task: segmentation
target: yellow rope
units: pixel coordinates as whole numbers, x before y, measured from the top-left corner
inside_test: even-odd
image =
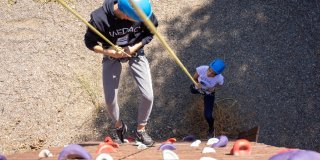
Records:
[[[89,23],[74,10],[67,5],[64,0],[56,0],[62,5],[74,15],[84,23],[94,32],[104,40],[111,45],[113,49],[114,49],[118,52],[126,54],[122,48],[116,45],[115,45],[102,34],[94,27]]]
[[[132,0],[128,0],[130,1],[130,3],[138,14],[139,16],[152,33],[156,35],[164,47],[168,50],[170,54],[174,59],[176,62],[182,69],[187,75],[196,86],[197,84],[193,78],[185,67],[181,62],[174,52],[166,42],[162,36],[157,32],[156,28],[153,24],[141,10]]]

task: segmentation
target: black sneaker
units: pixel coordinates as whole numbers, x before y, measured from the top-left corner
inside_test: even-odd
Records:
[[[109,135],[112,139],[113,142],[120,144],[122,144],[122,143],[116,132],[117,131],[113,131],[117,129],[115,129],[109,133]]]
[[[147,146],[153,146],[154,142],[155,143],[152,139],[146,132],[147,131],[136,131],[136,134],[137,140],[141,142]]]
[[[211,128],[208,132],[207,137],[207,139],[214,138],[215,136],[214,130],[212,129]]]
[[[114,131],[112,137],[114,142],[118,143],[119,144],[124,143],[124,136],[127,132],[127,126],[122,122],[124,121],[121,121],[122,125],[121,128],[116,128],[115,130],[117,131],[115,132],[116,134],[115,136]]]

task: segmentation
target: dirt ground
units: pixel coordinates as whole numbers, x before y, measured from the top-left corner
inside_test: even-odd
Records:
[[[259,0],[203,0],[199,1],[187,0],[152,0],[154,12],[157,16],[160,24],[158,30],[165,38],[192,75],[197,66],[207,64],[218,56],[226,61],[227,67],[224,73],[225,84],[221,91],[216,93],[217,103],[215,111],[217,134],[226,134],[234,137],[237,132],[260,125],[259,142],[277,146],[307,149],[320,151],[320,65],[320,1],[299,1],[293,0],[284,2]],[[1,57],[0,68],[0,153],[7,154],[93,140],[102,140],[110,131],[110,120],[107,116],[103,98],[101,75],[101,56],[88,50],[83,43],[83,37],[86,27],[83,23],[56,2],[23,0],[0,1],[0,53]],[[156,37],[146,48],[152,72],[155,99],[154,106],[148,125],[148,131],[155,140],[162,140],[171,137],[181,138],[186,135],[194,134],[204,138],[206,131],[206,125],[202,113],[202,97],[191,95],[188,89],[191,82],[181,69],[174,62]],[[139,94],[131,75],[126,68],[128,64],[124,64],[119,99],[121,107],[121,117],[129,125],[130,133],[134,130]],[[81,1],[76,0],[67,2],[73,8],[79,12],[85,19],[89,19],[90,13],[104,1],[91,0]]]

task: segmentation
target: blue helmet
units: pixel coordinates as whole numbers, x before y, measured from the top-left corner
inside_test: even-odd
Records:
[[[218,58],[214,60],[209,64],[211,65],[209,65],[212,70],[213,68],[213,71],[217,74],[221,74],[223,71],[225,67],[225,65],[224,61]]]
[[[118,0],[118,4],[119,10],[125,14],[129,17],[137,21],[143,21],[138,15],[135,11],[133,7],[131,5],[129,0]],[[152,10],[150,0],[132,0],[145,14],[148,17],[146,18],[150,18],[152,14]]]

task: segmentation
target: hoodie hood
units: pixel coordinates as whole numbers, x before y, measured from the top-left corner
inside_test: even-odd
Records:
[[[108,15],[112,14],[110,15],[114,16],[114,4],[118,3],[117,2],[117,0],[105,0],[102,7],[104,12]]]

